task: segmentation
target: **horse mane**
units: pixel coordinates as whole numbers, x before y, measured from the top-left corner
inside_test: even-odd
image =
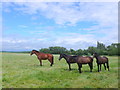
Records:
[[[35,50],[31,50],[34,51],[38,52],[40,51]]]
[[[94,54],[98,56],[101,56],[99,54],[95,52]]]
[[[62,55],[65,56],[69,56],[63,53]]]

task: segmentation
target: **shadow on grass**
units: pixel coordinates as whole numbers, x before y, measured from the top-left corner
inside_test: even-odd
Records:
[[[82,70],[82,73],[85,73],[83,72],[87,73],[98,73],[96,72],[100,73],[98,71],[94,70],[91,72],[89,71],[91,70]],[[72,70],[66,69],[61,69],[64,71],[75,71],[75,73],[79,73],[79,70],[77,69],[70,69]],[[107,72],[105,71],[99,71],[102,72]]]

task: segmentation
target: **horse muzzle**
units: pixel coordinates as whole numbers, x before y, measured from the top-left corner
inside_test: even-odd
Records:
[[[33,54],[34,53],[29,54],[32,56]]]

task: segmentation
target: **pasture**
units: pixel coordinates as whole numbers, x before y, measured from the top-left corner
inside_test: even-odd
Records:
[[[97,68],[96,59],[94,59],[93,68],[93,72],[89,72],[89,66],[87,65],[83,65],[81,75],[78,71],[78,67],[77,64],[72,64],[71,66],[72,70],[70,72],[68,69],[68,65],[64,59],[63,58],[60,62],[58,59],[59,55],[54,55],[54,64],[51,68],[49,61],[48,63],[48,60],[43,61],[43,66],[40,66],[37,58],[35,55],[31,56],[29,55],[31,54],[19,53],[2,53],[2,88],[118,88],[118,57],[116,56],[108,56],[110,63],[110,71],[106,70],[105,72],[103,65],[102,66],[102,70],[101,72],[97,72]]]

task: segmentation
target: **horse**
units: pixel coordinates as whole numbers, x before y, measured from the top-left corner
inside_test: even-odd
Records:
[[[36,50],[32,50],[30,55],[31,55],[35,54],[40,62],[40,66],[42,66],[42,60],[47,60],[47,58],[50,63],[51,63],[50,66],[52,66],[54,62],[54,58],[52,54],[47,54],[40,52]]]
[[[77,60],[77,62],[79,69],[79,73],[83,73],[81,72],[82,64],[88,64],[90,68],[90,72],[92,72],[93,66],[93,58],[89,56],[82,57],[84,56],[78,56],[76,62]]]
[[[78,64],[78,68],[80,74],[81,72],[82,64],[88,64],[90,68],[90,72],[92,72],[93,66],[93,58],[91,57],[85,56],[87,57],[79,56],[72,56],[64,54],[60,54],[59,60],[61,60],[63,57],[65,59],[69,66],[69,70],[71,70],[71,68],[70,64],[75,63],[76,63]]]
[[[69,70],[71,70],[71,64],[76,63],[76,59],[74,59],[78,56],[72,56],[64,54],[60,54],[59,59],[60,61],[63,57],[64,58],[69,66]]]
[[[109,62],[108,58],[104,56],[102,58],[98,53],[94,53],[93,56],[93,58],[96,58],[96,62],[98,67],[98,72],[101,71],[101,64],[103,64],[106,71],[106,65],[104,64],[107,64],[108,72],[109,70]],[[99,67],[100,65],[100,69],[99,71]]]

